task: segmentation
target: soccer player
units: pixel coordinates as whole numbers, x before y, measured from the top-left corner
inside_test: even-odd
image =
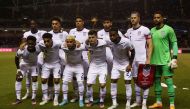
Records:
[[[126,90],[126,98],[127,100],[126,105],[126,109],[130,109],[130,104],[132,92],[131,85],[131,81],[132,77],[131,75],[131,71],[133,60],[135,56],[135,51],[129,40],[129,39],[121,37],[118,33],[118,29],[116,28],[112,28],[109,32],[111,41],[107,41],[112,51],[113,55],[113,66],[111,74],[111,89],[112,103],[113,103],[111,107],[107,108],[110,109],[114,109],[118,107],[117,98],[117,82],[120,77],[120,74],[121,72],[124,73],[124,78]]]
[[[64,50],[66,58],[66,64],[65,69],[64,71],[62,80],[63,80],[62,88],[63,94],[63,101],[58,105],[62,106],[68,103],[68,82],[72,82],[70,81],[74,79],[73,78],[74,74],[77,80],[79,92],[79,107],[83,107],[84,106],[83,99],[84,86],[83,84],[84,76],[83,61],[82,56],[82,52],[85,48],[84,45],[80,45],[80,47],[77,47],[75,36],[68,35],[65,42],[65,46],[62,47],[63,51]]]
[[[75,18],[75,22],[76,28],[71,29],[69,33],[69,35],[72,35],[76,37],[75,40],[80,42],[81,44],[85,44],[85,42],[88,38],[88,34],[89,30],[84,27],[84,18],[82,16],[78,16]],[[83,57],[84,74],[84,82],[85,84],[84,84],[86,88],[86,84],[87,75],[89,64],[88,55],[88,51],[83,51],[82,55]],[[74,97],[70,102],[76,102],[78,99],[78,88],[76,78],[75,76],[73,79],[73,87],[75,96]],[[85,100],[85,104],[86,103],[89,101]]]
[[[15,85],[16,97],[17,98],[13,105],[21,103],[21,93],[22,83],[23,77],[27,74],[25,73],[30,73],[30,74],[32,77],[32,104],[36,104],[36,94],[38,86],[37,77],[38,77],[37,66],[37,57],[40,52],[39,48],[36,45],[36,38],[33,36],[28,36],[26,39],[26,45],[23,49],[19,49],[17,52],[17,55],[15,57],[15,63],[17,68],[16,79]]]
[[[173,69],[177,68],[177,60],[178,50],[177,39],[174,31],[173,28],[165,24],[164,23],[163,19],[164,17],[162,12],[158,11],[154,13],[153,19],[155,26],[151,30],[152,39],[154,48],[152,54],[151,60],[151,64],[157,65],[156,66],[155,81],[154,83],[155,87],[156,103],[152,104],[154,105],[149,106],[149,108],[162,108],[162,102],[161,95],[162,91],[161,82],[161,77],[163,76],[168,87],[168,92],[170,104],[170,109],[175,109],[174,101],[175,95],[175,90],[173,86],[173,81],[172,76],[173,78],[174,73]],[[171,53],[171,50],[173,50],[173,53]]]
[[[87,77],[87,93],[89,101],[86,106],[89,107],[91,107],[93,103],[93,90],[92,85],[96,83],[96,77],[99,76],[100,90],[100,108],[104,108],[104,100],[106,93],[106,84],[107,70],[106,53],[106,45],[107,45],[105,41],[101,39],[98,39],[97,32],[93,30],[90,30],[88,34],[89,35],[88,38],[86,47],[87,47],[90,52],[90,60],[89,69]]]
[[[61,46],[61,44],[53,40],[52,37],[53,37],[52,34],[48,33],[45,33],[43,36],[43,41],[40,42],[39,46],[41,50],[44,54],[44,64],[42,66],[42,72],[41,77],[42,85],[43,99],[41,103],[40,101],[40,105],[43,105],[47,103],[48,101],[48,86],[47,82],[51,72],[52,70],[54,81],[54,100],[53,105],[56,106],[58,105],[58,98],[60,90],[60,77],[61,77],[60,73],[60,69],[61,65],[60,66],[59,50]]]
[[[36,43],[39,43],[42,39],[42,35],[47,32],[43,30],[39,30],[38,28],[38,24],[36,20],[32,19],[30,21],[30,31],[28,31],[23,34],[22,43],[25,43],[27,39],[28,36],[34,36],[36,39]],[[27,73],[26,76],[26,91],[27,89],[25,96],[23,97],[22,98],[23,101],[25,99],[28,98],[30,91],[31,76],[30,73]],[[40,56],[38,56],[38,67],[37,65],[38,72],[40,68],[43,62],[44,61],[40,60]]]
[[[133,66],[132,75],[135,82],[135,88],[136,98],[136,102],[135,102],[130,106],[132,107],[141,106],[141,88],[137,85],[137,81],[138,69],[139,64],[150,64],[150,60],[152,52],[152,41],[150,33],[150,30],[146,27],[142,25],[140,25],[140,13],[136,11],[135,11],[131,13],[131,17],[130,17],[132,28],[130,28],[128,29],[126,34],[124,35],[128,38],[129,38],[135,49],[135,58],[133,64]],[[149,91],[149,89],[147,89],[143,91],[143,96],[142,109],[147,109],[146,103]]]

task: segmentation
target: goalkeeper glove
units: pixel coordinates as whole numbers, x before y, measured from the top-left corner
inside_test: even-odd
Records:
[[[172,59],[169,64],[168,66],[169,66],[173,69],[177,68],[178,67],[177,63],[177,59]]]

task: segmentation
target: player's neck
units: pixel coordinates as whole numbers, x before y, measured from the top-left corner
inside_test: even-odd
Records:
[[[137,24],[132,26],[133,29],[135,30],[139,28],[140,28],[141,25],[138,23]]]
[[[60,33],[62,31],[60,30],[53,30],[54,33]]]
[[[81,31],[85,28],[83,27],[79,27],[78,26],[77,31]]]
[[[161,29],[164,25],[164,23],[160,23],[162,24],[156,26],[156,29]]]

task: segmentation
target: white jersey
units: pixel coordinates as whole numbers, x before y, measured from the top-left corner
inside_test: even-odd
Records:
[[[98,33],[98,38],[105,40],[110,40],[109,34],[109,30],[108,32],[103,29],[99,31],[98,31],[97,35]],[[118,32],[119,36],[124,38],[125,37],[119,30]]]
[[[138,27],[140,28],[134,29],[132,28],[128,29],[126,34],[124,35],[127,37],[131,40],[131,42],[133,45],[135,49],[135,61],[145,62],[147,57],[146,44],[146,39],[151,38],[150,31],[147,27],[143,26]]]
[[[120,42],[117,44],[114,43],[110,41],[107,41],[107,42],[111,49],[113,54],[113,66],[123,66],[121,67],[128,65],[129,63],[129,50],[133,49],[133,48],[132,44],[131,44],[129,39],[125,38],[121,38]]]
[[[88,34],[89,30],[85,28],[83,30],[79,31],[78,32],[76,28],[72,29],[71,29],[69,33],[69,35],[71,35],[75,36],[75,39],[80,42],[80,43],[85,44],[85,42],[88,38]]]
[[[47,32],[43,30],[38,30],[38,32],[33,34],[31,31],[28,31],[23,34],[23,38],[24,38],[28,39],[26,38],[31,35],[32,36],[36,37],[36,42],[39,43],[42,39],[43,34]]]
[[[98,45],[96,47],[92,47],[88,45],[86,45],[86,46],[90,52],[90,65],[101,65],[106,63],[106,42],[104,40],[100,39],[98,39]]]
[[[24,49],[25,50],[21,50],[19,49],[16,54],[20,59],[21,57],[21,62],[20,63],[24,64],[28,64],[32,66],[38,65],[37,64],[37,57],[40,52],[40,50],[38,46],[36,46],[36,51],[31,53],[31,51],[30,53],[27,49],[27,45]]]
[[[65,53],[66,60],[66,64],[76,65],[77,64],[82,64],[83,61],[82,56],[82,52],[85,48],[82,44],[79,48],[75,48],[75,50],[69,50],[68,48],[64,47],[62,47],[62,48]]]
[[[54,30],[49,31],[49,34],[50,32],[53,36],[52,39],[57,42],[59,43],[63,43],[68,35],[69,34],[65,31],[60,32],[56,33],[52,31]]]
[[[44,63],[53,64],[61,62],[60,61],[59,54],[59,50],[61,46],[61,44],[55,41],[53,41],[53,46],[50,48],[46,48],[44,44],[44,41],[40,41],[39,46],[44,55],[43,57],[44,59]]]

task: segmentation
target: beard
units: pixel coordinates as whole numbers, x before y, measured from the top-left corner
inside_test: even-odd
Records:
[[[27,50],[32,53],[36,51],[36,48],[34,47],[27,47]]]
[[[73,50],[76,48],[76,45],[74,45],[67,48],[72,51]]]

